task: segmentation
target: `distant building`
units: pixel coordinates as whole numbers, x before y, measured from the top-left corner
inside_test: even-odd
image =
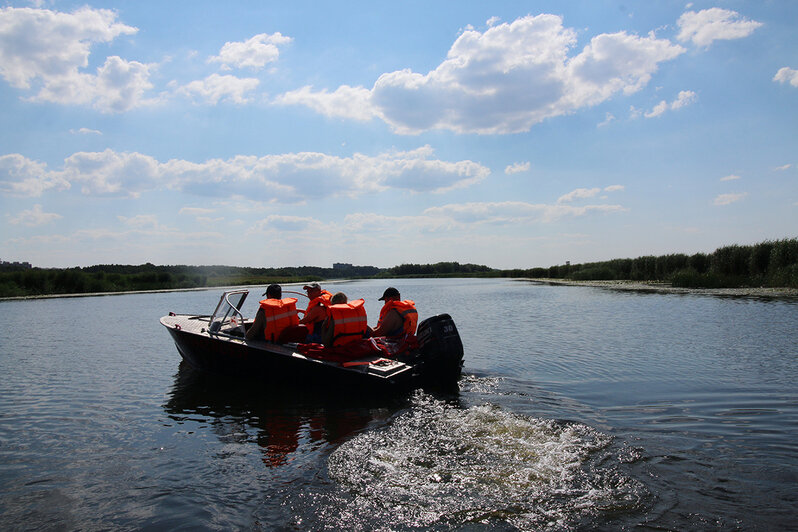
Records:
[[[11,269],[31,269],[32,265],[28,262],[21,262],[13,261],[15,262],[4,261],[0,260],[0,267]]]

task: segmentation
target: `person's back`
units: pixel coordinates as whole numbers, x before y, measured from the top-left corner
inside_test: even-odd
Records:
[[[273,284],[268,287],[266,293],[267,299],[260,301],[260,306],[253,322],[246,334],[247,340],[258,339],[264,339],[275,343],[285,330],[300,325],[296,306],[297,298],[282,298],[282,291],[279,285]]]
[[[366,312],[363,298],[348,303],[346,296],[340,292],[334,295],[328,309],[329,317],[324,326],[323,333],[323,342],[325,346],[332,347],[340,346],[366,337],[368,329]]]
[[[332,294],[326,290],[322,290],[319,284],[314,282],[302,287],[306,290],[309,302],[304,315],[299,321],[299,323],[308,327],[309,333],[304,341],[307,343],[320,343],[322,340],[322,327],[324,322],[328,317],[328,312],[327,308],[331,305]]]
[[[377,325],[374,329],[370,329],[370,336],[376,337],[385,336],[399,336],[407,334],[415,334],[418,320],[418,314],[413,300],[402,300],[399,292],[396,288],[388,287],[380,299],[384,304],[381,310]]]

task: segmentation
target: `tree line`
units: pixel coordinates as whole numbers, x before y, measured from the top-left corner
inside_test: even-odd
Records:
[[[171,289],[185,289],[207,287],[319,281],[340,278],[450,277],[513,277],[588,280],[623,280],[668,282],[678,287],[707,288],[754,286],[798,288],[798,239],[784,239],[747,246],[733,245],[719,248],[712,253],[678,254],[621,259],[590,263],[557,265],[545,268],[499,270],[484,265],[441,262],[433,264],[403,264],[389,268],[337,264],[332,268],[308,266],[271,268],[252,268],[217,265],[213,266],[159,266],[149,263],[138,265],[100,265],[62,269],[29,267],[6,263],[0,264],[0,297],[22,297],[42,295],[75,294]]]
[[[547,268],[534,268],[527,270],[504,270],[502,276],[581,280],[622,280],[667,282],[673,286],[689,288],[785,287],[798,288],[798,239],[785,239],[774,241],[767,241],[752,245],[731,245],[722,247],[709,254],[697,253],[692,255],[680,254],[671,254],[659,256],[644,256],[632,259],[617,259],[600,262],[558,265]]]

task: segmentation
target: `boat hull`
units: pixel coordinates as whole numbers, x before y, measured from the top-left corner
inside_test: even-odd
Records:
[[[310,382],[334,385],[354,385],[361,389],[366,387],[389,390],[420,386],[452,389],[460,377],[463,360],[463,348],[456,328],[450,317],[445,314],[429,318],[420,323],[414,341],[383,339],[369,341],[345,352],[344,361],[334,359],[323,347],[320,353],[309,345],[278,344],[261,340],[246,340],[243,332],[249,321],[242,325],[240,320],[216,320],[214,316],[178,315],[171,313],[160,320],[171,336],[182,358],[194,368],[212,373],[250,377],[286,384],[295,383],[302,386]]]
[[[201,327],[202,318],[191,316],[166,316],[160,320],[169,332],[181,356],[190,366],[203,371],[240,377],[250,377],[285,384],[295,383],[303,385],[312,382],[328,385],[352,385],[390,389],[399,389],[411,386],[418,376],[413,366],[397,361],[383,361],[377,356],[357,361],[361,364],[347,367],[339,363],[316,359],[305,356],[291,347],[265,342],[226,337],[210,333],[205,327]]]

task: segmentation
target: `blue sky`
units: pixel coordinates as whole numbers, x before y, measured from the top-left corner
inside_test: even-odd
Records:
[[[247,266],[329,265],[339,262],[387,267],[403,263],[472,262],[499,268],[522,268],[660,254],[710,252],[720,246],[798,237],[798,1],[578,1],[240,2],[139,0],[135,2],[6,2],[0,9],[0,258],[49,268],[97,264],[221,264]]]

